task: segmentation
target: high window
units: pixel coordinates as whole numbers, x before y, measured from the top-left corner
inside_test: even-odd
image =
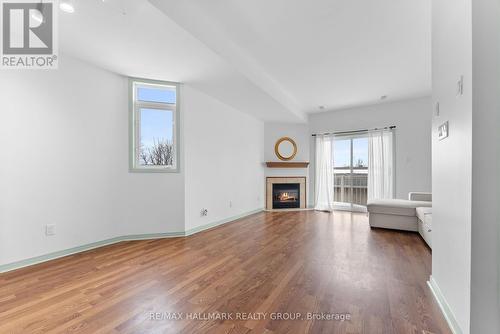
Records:
[[[130,171],[159,172],[177,172],[179,167],[179,128],[178,124],[179,118],[178,101],[179,85],[175,83],[136,79],[130,79],[130,167]]]

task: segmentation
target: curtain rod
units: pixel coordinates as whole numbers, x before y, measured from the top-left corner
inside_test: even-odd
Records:
[[[312,134],[312,136],[323,135],[332,135],[351,134],[360,133],[378,130],[388,129],[392,129],[391,130],[396,128],[396,126],[392,125],[393,126],[389,126],[381,128],[366,129],[349,131],[335,132],[320,133],[316,134]]]

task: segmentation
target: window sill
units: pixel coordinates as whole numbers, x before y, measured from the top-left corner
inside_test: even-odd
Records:
[[[179,168],[129,168],[129,173],[179,173]]]

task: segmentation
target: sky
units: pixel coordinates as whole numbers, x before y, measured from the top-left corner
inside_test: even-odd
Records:
[[[148,88],[138,88],[138,94],[137,98],[141,101],[157,102],[168,103],[176,103],[176,99],[175,90],[168,89]]]
[[[141,141],[145,149],[152,146],[155,141],[161,140],[172,141],[173,137],[173,112],[166,110],[141,108]],[[175,103],[176,101],[175,90],[166,90],[151,88],[138,88],[138,99],[142,101],[169,103]]]
[[[171,111],[154,109],[141,109],[141,140],[144,148],[146,149],[152,146],[155,141],[172,141],[173,129],[173,116]]]
[[[341,167],[350,166],[350,139],[346,139],[340,140],[336,139],[334,143],[334,167]],[[356,167],[357,162],[360,158],[363,162],[363,165],[367,167],[368,159],[368,138],[353,138],[353,161]]]

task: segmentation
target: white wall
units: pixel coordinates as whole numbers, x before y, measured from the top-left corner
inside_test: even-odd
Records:
[[[309,162],[311,158],[310,151],[310,136],[308,124],[280,123],[265,123],[264,150],[264,155],[265,161],[280,161],[277,157],[274,150],[276,141],[283,137],[290,137],[297,143],[297,154],[292,161],[297,162]],[[312,206],[314,197],[311,191],[311,187],[310,185],[313,180],[309,174],[309,168],[269,168],[265,167],[265,177],[276,176],[286,177],[293,176],[306,177],[307,179],[306,187],[307,205]]]
[[[444,298],[463,333],[500,333],[500,327],[500,266],[499,252],[500,228],[498,207],[500,179],[499,168],[500,88],[500,3],[495,0],[460,1],[443,0],[433,2],[433,100],[440,103],[441,114],[433,121],[433,187],[434,191],[433,206],[433,277],[443,294]],[[440,142],[436,138],[436,127],[446,120],[450,122],[450,137]],[[464,95],[459,97],[456,93],[456,82],[462,74],[464,78]]]
[[[128,172],[128,126],[127,79],[62,55],[59,69],[52,71],[2,71],[0,78],[0,111],[1,115],[0,132],[2,147],[0,176],[2,209],[0,219],[0,265],[125,234],[184,231],[184,174],[132,174]],[[56,224],[56,236],[46,237],[44,233],[45,224]]]
[[[349,109],[311,114],[309,118],[309,129],[311,133],[346,131],[396,125],[396,149],[396,198],[402,198],[406,199],[409,191],[431,191],[431,147],[430,134],[432,113],[430,97],[425,97],[414,99]]]
[[[500,56],[500,2],[496,0],[480,0],[472,2],[472,85],[473,91],[472,154],[472,217],[471,252],[471,333],[500,333],[500,219],[499,215],[500,163]]]
[[[441,0],[433,2],[433,58],[433,103],[440,103],[440,116],[433,120],[432,144],[433,148],[432,160],[433,188],[433,263],[432,274],[463,333],[469,333],[470,321],[470,283],[471,207],[471,164],[472,118],[471,53],[471,0]],[[437,127],[445,121],[449,121],[449,137],[441,141],[437,140]],[[464,78],[464,95],[457,98],[457,82],[462,74]]]
[[[255,210],[263,208],[263,185],[264,175],[262,163],[264,156],[263,152],[264,128],[263,123],[220,102],[184,84],[182,91],[182,112],[185,118],[184,132],[185,142],[185,179],[186,183],[185,204],[186,229],[189,230]],[[199,214],[204,207],[208,210],[208,216],[203,217]]]
[[[178,232],[226,219],[263,207],[263,146],[264,134],[263,123],[187,86],[181,88],[181,173],[128,173],[128,87],[126,78],[63,55],[59,69],[55,71],[4,71],[0,79],[0,109],[2,120],[0,124],[0,139],[4,144],[0,166],[0,264],[6,264],[119,236],[135,234]],[[56,236],[46,237],[44,228],[46,224],[56,224]],[[201,207],[209,210],[208,217],[200,218]]]

